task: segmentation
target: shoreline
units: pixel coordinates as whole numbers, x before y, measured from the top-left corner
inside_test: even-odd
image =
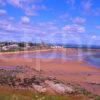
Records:
[[[28,50],[24,51],[20,51],[8,52],[0,52],[0,56],[2,54],[11,54],[24,53],[28,53],[39,52],[43,52],[51,50],[54,50],[52,49],[46,49],[42,50],[36,50],[26,51]]]
[[[67,61],[63,59],[51,59],[47,58],[49,59],[45,58],[17,58],[19,57],[15,58],[17,57],[13,58],[2,58],[1,56],[0,61],[0,65],[3,66],[15,66],[19,65],[33,67],[33,68],[38,66],[39,68],[40,66],[44,71],[45,69],[51,71],[49,70],[53,71],[53,69],[56,70],[63,71],[75,73],[76,72],[82,72],[87,71],[85,72],[91,71],[89,72],[94,71],[92,72],[96,71],[100,71],[100,69],[92,66],[92,65],[87,64],[86,62],[82,60],[83,61],[77,61],[79,60],[73,61]],[[65,48],[61,49],[63,48],[59,49],[46,49],[42,50],[26,51],[11,52],[7,52],[3,53],[5,52],[0,53],[0,55],[9,55],[16,54],[31,53],[38,53],[53,52],[57,52],[64,53],[66,52],[66,48],[64,49]],[[73,54],[73,52],[76,52],[76,49],[72,49],[71,48],[67,49],[68,51],[68,53]],[[44,67],[41,67],[42,65]]]
[[[68,63],[78,62],[76,63],[80,64],[81,67],[85,66],[83,67],[85,68],[86,67],[90,69],[95,69],[93,70],[97,69],[96,70],[100,69],[96,67],[92,67],[94,66],[87,63],[85,62],[87,61],[81,60],[83,61],[79,61],[78,58],[75,62],[75,60],[69,61],[63,60],[65,59],[61,59],[57,58],[59,59],[53,58],[55,59],[49,58],[18,58],[19,57],[12,58],[8,59],[10,58],[2,58],[1,56],[0,60],[8,60],[9,62],[10,59],[15,62],[17,58],[18,59],[19,61],[20,59],[23,63],[24,61],[21,60],[24,60],[27,61],[31,63],[31,61],[34,61],[35,59],[35,63],[37,61],[50,62],[51,60],[51,64],[53,60],[54,60],[56,64],[56,61],[60,62],[59,61],[62,63],[66,63],[70,62]],[[21,54],[28,53],[39,53],[52,52],[56,52],[65,53],[66,52],[66,48],[61,49],[63,48],[59,49],[48,49],[40,50],[28,51],[24,51],[10,52],[0,52],[0,56],[5,55]],[[70,49],[74,50],[72,51],[67,53],[73,54],[73,51],[75,52],[77,52],[75,50],[77,49],[73,48],[75,49],[71,48],[69,48],[68,51],[70,51]]]
[[[64,81],[73,82],[79,84],[83,83],[85,84],[81,84],[85,87],[86,85],[85,83],[91,83],[100,84],[100,77],[99,79],[100,73],[100,69],[93,67],[87,64],[83,61],[77,61],[79,60],[73,61],[66,61],[59,59],[45,59],[41,58],[43,59],[35,58],[30,59],[28,58],[0,58],[0,66],[12,66],[10,67],[16,66],[20,66],[30,68],[37,70],[41,70],[43,71],[41,75],[47,76],[54,77],[59,80]],[[43,50],[29,51],[15,52],[5,53],[11,55],[12,54],[30,53],[36,53],[34,52],[41,53],[48,52],[52,52],[52,50],[54,50],[53,52],[60,52],[64,53],[65,51],[65,49],[50,49],[48,50]],[[25,77],[29,77],[35,73],[33,72],[25,72],[27,73],[23,73]],[[89,88],[93,89],[90,84]],[[95,91],[99,91],[98,87]],[[4,56],[6,54],[4,53],[3,53]],[[73,51],[69,52],[72,53],[72,52]],[[96,74],[97,73],[99,74]]]

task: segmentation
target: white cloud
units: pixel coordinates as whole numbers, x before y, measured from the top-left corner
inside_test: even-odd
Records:
[[[92,39],[96,39],[97,37],[98,36],[94,35],[93,34]]]
[[[77,25],[65,25],[62,29],[69,32],[70,33],[84,33],[85,31],[85,27]]]
[[[32,10],[46,10],[47,8],[43,5],[32,5]]]
[[[77,24],[83,24],[87,21],[86,20],[85,18],[77,17],[71,20],[73,21],[73,22]]]
[[[84,0],[81,2],[82,6],[82,10],[83,14],[94,16],[99,16],[100,14],[100,7],[96,6],[96,1],[98,4],[98,0],[95,0],[95,3],[94,0]],[[94,7],[95,6],[97,7]]]
[[[3,9],[0,9],[0,16],[5,16],[7,13],[7,11]]]
[[[0,0],[0,5],[6,6],[4,5],[9,4],[17,8],[18,8],[22,9],[27,16],[32,16],[37,15],[38,12],[36,11],[41,10],[46,10],[46,8],[43,4],[42,6],[41,3],[43,0]]]
[[[21,0],[8,0],[8,4],[9,3],[14,6],[19,7],[21,7]]]
[[[72,41],[76,41],[77,43],[82,41],[82,39],[83,37],[85,42],[85,39],[86,41],[91,38],[95,38],[95,36],[91,37],[87,37],[87,36],[89,35],[87,34],[81,34],[79,33],[83,33],[85,32],[85,28],[83,26],[77,25],[65,25],[63,28],[61,27],[57,24],[51,21],[52,22],[38,22],[34,24],[34,23],[29,24],[25,24],[17,22],[14,22],[14,20],[0,20],[0,38],[1,36],[3,40],[8,39],[8,34],[9,36],[9,40],[15,40],[28,41],[26,40],[34,41],[38,39],[40,40],[40,39],[51,42],[51,41],[56,42],[65,43],[69,42],[68,43]],[[24,22],[30,21],[26,20],[29,18],[25,16],[23,16],[25,17],[21,19],[24,19]],[[97,39],[96,37],[95,41]],[[86,38],[86,36],[87,38],[87,40]]]
[[[30,23],[30,21],[29,17],[25,16],[21,18],[22,23],[26,23],[24,24]]]
[[[86,0],[82,2],[83,6],[83,10],[87,12],[91,12],[93,4],[91,0],[87,0],[86,2]]]

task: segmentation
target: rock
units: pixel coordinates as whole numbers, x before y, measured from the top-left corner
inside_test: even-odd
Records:
[[[45,93],[46,92],[46,88],[42,86],[38,85],[33,85],[34,89],[38,92],[41,93]]]
[[[60,94],[71,93],[75,91],[73,90],[72,87],[64,85],[65,84],[59,83],[55,83],[52,81],[45,81],[45,83],[49,85],[50,89],[51,88],[56,92]]]

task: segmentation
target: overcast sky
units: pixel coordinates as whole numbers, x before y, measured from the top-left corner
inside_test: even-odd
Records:
[[[9,40],[10,41],[27,41],[38,42],[43,41],[51,43],[64,43],[87,44],[94,44],[99,45],[100,43],[100,0],[0,0],[0,41],[5,41]]]

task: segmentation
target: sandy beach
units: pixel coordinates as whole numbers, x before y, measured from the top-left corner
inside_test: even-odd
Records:
[[[69,74],[81,74],[82,76],[82,73],[91,73],[92,75],[92,72],[99,72],[100,70],[100,69],[94,67],[87,64],[83,61],[75,60],[77,61],[67,61],[63,59],[49,59],[41,58],[43,59],[38,58],[34,58],[30,59],[26,58],[0,58],[0,65],[3,66],[15,66],[19,65],[18,66],[22,65],[23,66],[27,66],[33,68],[37,68],[38,70],[38,68],[48,73],[49,74],[56,74],[56,78],[58,76],[62,77],[60,76],[64,77],[64,75],[66,79],[67,79],[66,75]],[[28,51],[12,52],[0,53],[0,55],[5,56],[5,55],[9,55],[11,56],[15,54],[35,53],[41,53],[52,52],[56,52],[65,53],[64,49],[56,50],[58,49],[51,49],[49,50],[44,50]],[[75,52],[75,49],[71,50],[73,49],[68,49],[68,53],[73,54],[71,53]],[[83,80],[83,78],[80,78],[80,80],[78,76],[79,81]],[[74,75],[72,76],[77,78],[77,76]]]
[[[63,81],[67,81],[74,82],[78,84],[85,83],[93,83],[100,84],[100,79],[99,77],[100,73],[100,69],[93,67],[88,65],[82,61],[65,61],[62,59],[42,59],[36,58],[32,59],[20,58],[0,58],[0,66],[26,66],[30,68],[41,70],[44,72],[41,74],[48,76],[56,77],[56,78],[61,80]],[[36,53],[41,52],[41,53],[45,52],[49,52],[52,50],[44,50],[40,51],[31,51],[27,52],[29,51],[22,52],[6,53],[0,53],[0,54],[4,55],[7,54],[11,54],[9,55],[13,54],[18,53],[16,54],[21,53],[29,53],[38,52]],[[97,91],[98,95],[100,93],[100,89],[97,88],[95,91]],[[54,52],[59,52],[59,50],[55,50]],[[84,86],[86,85],[81,84]],[[62,52],[61,50],[60,53],[61,52]],[[63,51],[64,52],[64,49]]]

